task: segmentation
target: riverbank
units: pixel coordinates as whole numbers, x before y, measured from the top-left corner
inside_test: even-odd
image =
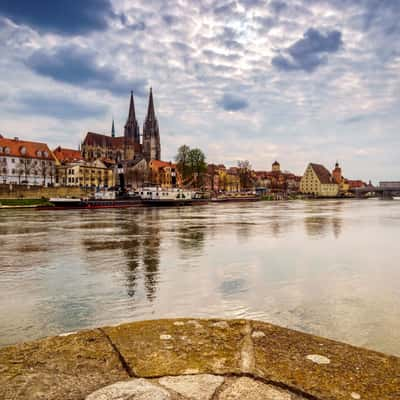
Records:
[[[0,398],[9,399],[31,400],[124,399],[139,393],[153,399],[262,399],[266,398],[288,400],[300,399],[339,400],[359,399],[368,400],[394,400],[400,397],[400,358],[356,347],[262,322],[245,320],[187,319],[172,319],[137,322],[83,331],[16,345],[0,349]],[[118,382],[125,382],[107,388],[103,388]],[[263,395],[270,392],[270,398]]]
[[[46,206],[51,205],[48,200],[44,198],[36,199],[29,199],[21,198],[19,199],[0,199],[0,208],[8,209],[9,208],[35,208],[39,206]]]

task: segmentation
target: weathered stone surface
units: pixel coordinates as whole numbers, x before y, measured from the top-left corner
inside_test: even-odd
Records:
[[[168,375],[192,374],[201,373],[240,373],[240,358],[242,342],[245,335],[246,322],[241,320],[226,321],[226,324],[214,324],[220,320],[182,320],[171,320],[145,321],[122,325],[115,327],[104,328],[104,330],[118,348],[132,371],[139,377],[158,377]],[[183,321],[183,325],[175,323]]]
[[[400,358],[367,350],[260,322],[252,321],[188,320],[180,319],[139,322],[51,338],[0,349],[0,400],[81,400],[94,391],[116,382],[128,379],[128,374],[152,378],[154,386],[159,387],[158,379],[163,376],[197,374],[247,374],[287,388],[293,399],[298,398],[292,393],[303,393],[304,397],[322,400],[400,400]],[[225,383],[217,389],[213,399],[220,395],[219,391],[225,392],[234,378],[225,376]],[[170,400],[186,400],[190,397],[171,391]]]
[[[194,375],[170,377],[164,377],[159,380],[159,383],[163,386],[193,400],[210,400],[220,385],[224,383],[224,377],[206,374]]]
[[[281,383],[323,400],[346,400],[354,398],[354,394],[359,395],[361,400],[395,400],[400,399],[400,358],[386,355],[376,352],[354,347],[349,345],[303,333],[260,322],[252,322],[253,331],[263,332],[266,336],[253,337],[255,362],[255,375],[272,381]],[[319,355],[310,359],[306,357],[310,355]],[[315,363],[316,359],[325,363]]]
[[[81,399],[89,393],[100,387],[129,377],[121,366],[118,357],[104,336],[97,329],[66,336],[60,336],[0,349],[0,399],[11,400],[66,400]]]
[[[100,389],[92,393],[86,397],[86,400],[166,400],[171,399],[170,393],[164,389],[151,383],[144,379],[133,379],[126,381],[118,382]]]
[[[222,391],[218,396],[218,400],[288,400],[296,398],[291,396],[291,394],[276,388],[270,385],[267,385],[246,377],[243,377],[238,379],[231,385]]]

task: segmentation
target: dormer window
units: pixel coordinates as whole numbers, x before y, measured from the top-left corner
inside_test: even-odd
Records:
[[[20,149],[20,152],[22,156],[25,156],[26,154],[26,147],[22,146]]]
[[[3,151],[3,149],[0,145],[0,153],[4,152]]]
[[[43,154],[44,157],[47,158],[48,158],[49,155],[47,151],[44,151]]]
[[[42,157],[42,153],[39,149],[36,153],[37,157]]]
[[[4,149],[4,153],[6,154],[10,154],[10,148],[9,147],[5,147]]]

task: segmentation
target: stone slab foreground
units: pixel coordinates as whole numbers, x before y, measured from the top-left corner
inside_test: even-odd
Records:
[[[97,398],[93,397],[97,390],[115,390],[110,385],[117,383],[138,391],[128,399],[161,399],[168,395],[171,400],[197,399],[195,395],[196,390],[206,396],[214,390],[210,400],[261,398],[273,400],[311,399],[318,400],[400,400],[400,358],[352,346],[334,341],[256,321],[238,320],[226,320],[176,319],[137,322],[91,330],[36,341],[0,349],[0,400],[75,400],[79,399],[98,400],[112,400],[111,394]],[[153,397],[148,397],[146,391],[149,385],[157,389]]]

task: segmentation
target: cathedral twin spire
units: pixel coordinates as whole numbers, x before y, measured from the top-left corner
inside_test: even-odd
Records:
[[[142,152],[147,161],[153,159],[160,160],[161,158],[160,143],[159,129],[154,107],[152,88],[150,88],[148,107],[146,118],[143,127],[143,137]],[[138,123],[136,118],[133,94],[132,90],[131,93],[128,118],[125,125],[124,134],[125,139],[133,140],[135,143],[140,144],[140,132]]]

